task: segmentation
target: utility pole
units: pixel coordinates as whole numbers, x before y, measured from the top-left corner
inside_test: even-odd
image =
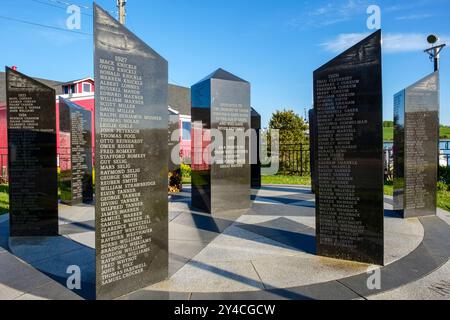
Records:
[[[439,71],[439,66],[440,54],[446,45],[447,44],[443,44],[437,45],[435,44],[439,41],[438,37],[434,35],[430,35],[427,39],[428,43],[433,46],[432,47],[424,51],[429,55],[430,59],[434,62],[434,70],[435,72]]]
[[[125,25],[126,19],[126,6],[127,0],[117,0],[117,5],[119,17],[119,22],[123,25]]]

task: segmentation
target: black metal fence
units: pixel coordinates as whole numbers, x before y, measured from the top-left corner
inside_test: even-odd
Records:
[[[287,175],[296,175],[305,176],[310,174],[310,150],[309,145],[303,144],[287,144],[283,145],[280,145],[279,152],[279,157],[280,165],[279,170],[280,174]]]
[[[280,145],[279,152],[279,158],[280,164],[279,169],[279,173],[285,175],[290,175],[305,176],[310,175],[311,171],[310,164],[310,150],[309,145],[303,144],[288,144],[284,145]],[[389,180],[393,180],[393,170],[394,166],[393,151],[392,147],[386,147],[384,150],[385,178]],[[4,183],[8,181],[8,160],[6,148],[0,148],[0,183]],[[441,147],[440,154],[440,165],[450,167],[450,142],[442,142],[440,146]]]

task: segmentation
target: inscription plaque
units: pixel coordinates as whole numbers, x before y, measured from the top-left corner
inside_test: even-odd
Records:
[[[315,112],[314,109],[310,109],[309,112],[309,132],[310,154],[310,163],[311,185],[311,189],[312,193],[315,193],[316,176],[315,159],[315,145],[317,138],[317,133]]]
[[[95,68],[96,92],[96,153],[96,286],[98,299],[112,299],[164,280],[168,275],[168,140],[168,62],[97,5],[94,5]]]
[[[394,96],[394,120],[395,124],[394,145],[394,210],[406,218],[436,215],[437,205],[437,191],[439,144],[439,73],[436,72],[422,79]]]
[[[245,133],[251,128],[250,83],[222,69],[218,70],[192,87],[191,91],[192,97],[192,116],[194,135],[192,143],[192,205],[214,215],[222,214],[231,216],[233,211],[247,210],[250,206],[251,167],[249,161],[249,144],[245,138]],[[215,129],[221,132],[223,139],[222,143],[214,142],[217,151],[212,155],[217,160],[208,159],[205,155],[209,153],[207,148],[211,141],[211,129]],[[236,134],[244,137],[244,139],[236,138]]]
[[[384,235],[383,220],[384,212],[383,179],[382,90],[381,55],[381,31],[377,31],[314,72],[314,102],[317,121],[317,141],[315,145],[316,179],[316,213],[317,251],[318,255],[340,259],[380,265],[384,263]]]
[[[92,120],[91,112],[66,99],[59,97],[60,133],[60,155],[59,159],[61,172],[59,178],[59,185],[61,202],[70,205],[74,205],[82,203],[91,203],[93,200],[93,175],[92,152],[92,136],[91,132]]]
[[[251,143],[251,187],[256,189],[261,188],[262,184],[261,179],[261,172],[260,149],[260,140],[261,120],[261,116],[256,110],[252,108],[251,111],[251,126],[252,130]]]
[[[8,139],[9,177],[10,205],[10,233],[12,237],[58,236],[58,202],[57,169],[56,118],[55,114],[56,106],[55,90],[24,75],[10,68],[6,68],[7,97]]]

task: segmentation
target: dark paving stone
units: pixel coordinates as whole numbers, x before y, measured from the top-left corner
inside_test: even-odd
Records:
[[[184,214],[180,215],[171,222],[174,223],[197,228],[197,229],[206,231],[213,232],[220,234],[234,222],[233,220],[222,219],[208,215],[198,214],[193,213],[191,214]]]
[[[273,186],[263,186],[260,190],[272,191],[283,192],[291,192],[306,195],[311,195],[311,198],[314,198],[314,194],[310,191],[312,190],[305,189],[301,189],[293,187],[292,188],[280,186],[281,187]]]
[[[250,232],[260,235],[264,237],[278,242],[291,248],[311,254],[316,254],[316,247],[315,230],[312,228],[283,217],[260,224],[254,225],[238,223],[236,226]],[[252,241],[258,241],[257,239]]]
[[[303,207],[298,206],[294,205],[271,204],[261,203],[254,203],[251,209],[245,215],[269,216],[280,216],[311,217],[315,217],[315,209],[313,208],[303,206]]]
[[[367,286],[368,275],[364,274],[340,280],[344,284],[365,297],[389,291],[420,279],[426,276],[447,263],[450,255],[450,227],[437,217],[421,218],[425,231],[425,236],[423,241],[417,249],[407,256],[381,269],[382,286],[381,290],[369,290]]]
[[[181,300],[189,300],[191,294],[189,293],[173,293],[158,291],[139,290],[139,291],[133,293],[120,298],[117,300],[138,300],[136,301],[142,300],[146,301],[159,300],[176,300],[174,301]]]
[[[59,230],[60,235],[67,235],[76,234],[95,231],[95,220],[91,220],[93,221],[79,222],[75,222],[73,223],[60,225]]]

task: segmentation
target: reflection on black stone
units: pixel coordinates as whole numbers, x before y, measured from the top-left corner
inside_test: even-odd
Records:
[[[317,129],[316,118],[314,109],[310,109],[312,110],[309,110],[309,131],[310,153],[310,163],[311,185],[311,190],[314,194],[315,192],[315,188],[317,176],[316,172],[315,161],[315,150],[316,146],[315,146],[317,139]]]
[[[262,184],[261,177],[261,172],[260,149],[260,142],[261,120],[261,116],[256,110],[252,108],[251,113],[251,126],[252,130],[251,145],[251,188],[261,188]]]
[[[335,258],[382,265],[384,260],[383,219],[383,160],[382,113],[381,48],[381,31],[378,31],[314,72],[314,99],[317,122],[317,141],[315,145],[316,191],[317,250],[319,255]]]
[[[97,260],[96,277],[97,299],[110,299],[118,297],[166,279],[168,275],[168,155],[168,93],[168,62],[99,7],[94,7],[96,102],[96,256]]]
[[[60,198],[63,203],[70,205],[74,205],[82,203],[91,203],[93,200],[93,175],[92,152],[92,136],[91,132],[92,124],[92,119],[91,112],[75,104],[70,101],[60,97],[59,102],[60,128],[60,141],[59,166],[61,171],[59,177]]]
[[[395,122],[394,151],[394,210],[405,218],[436,215],[437,203],[437,180],[439,148],[439,74],[436,72],[426,77],[410,87],[394,96],[394,118]]]
[[[250,206],[250,200],[251,170],[249,162],[249,144],[247,140],[233,138],[227,139],[227,133],[234,132],[244,135],[251,127],[250,88],[249,83],[223,70],[219,69],[211,75],[192,87],[191,91],[192,97],[192,118],[194,135],[192,142],[192,206],[205,211],[214,215],[233,215],[233,211],[247,210]],[[221,132],[223,139],[222,143],[214,141],[218,146],[214,155],[216,159],[211,165],[208,156],[211,152],[207,148],[211,142],[210,129],[215,129]]]
[[[12,69],[6,68],[7,89],[9,167],[10,209],[10,232],[12,237],[43,236],[58,236],[58,204],[57,181],[57,147],[56,142],[55,91],[48,87]]]

